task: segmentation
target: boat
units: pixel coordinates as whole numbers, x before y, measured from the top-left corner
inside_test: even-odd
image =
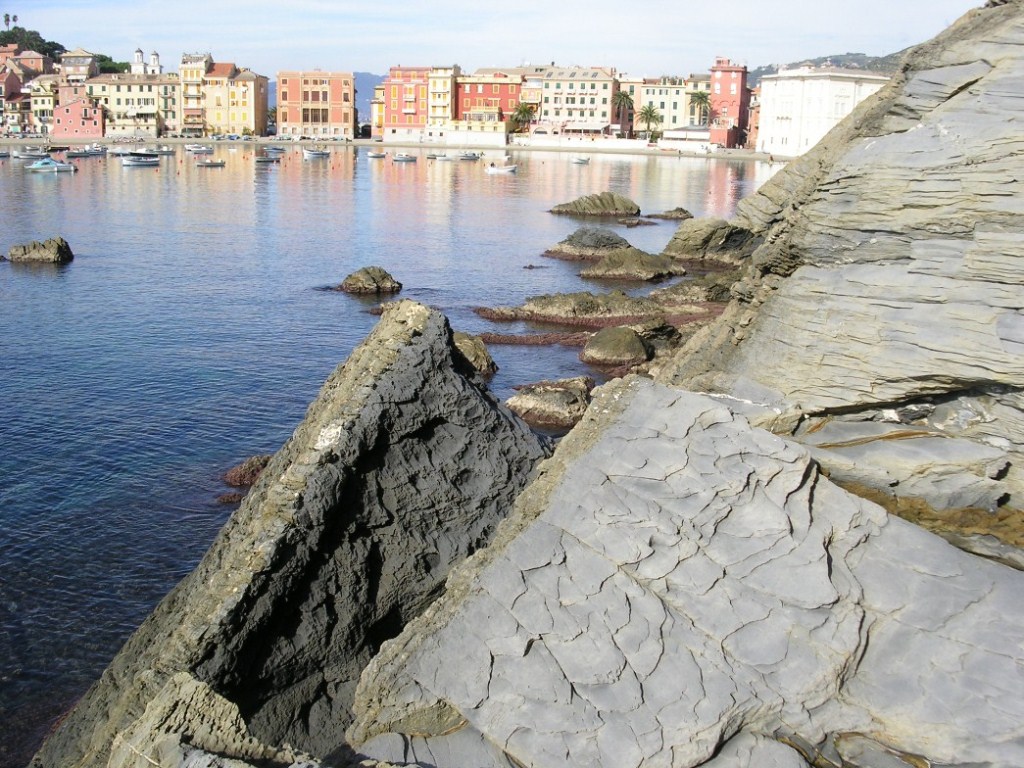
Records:
[[[160,162],[160,156],[151,152],[139,151],[133,151],[121,157],[122,165],[128,167],[149,167],[158,166]]]
[[[0,150],[0,159],[6,159],[10,158],[10,152],[6,150]]]
[[[281,158],[277,155],[255,155],[255,163],[262,164],[279,163]]]
[[[37,159],[26,166],[26,170],[34,172],[74,172],[78,170],[73,164],[65,162],[58,161],[48,156]]]
[[[387,153],[385,152],[381,152],[369,151],[367,155],[369,159],[382,159],[386,157]]]
[[[286,150],[285,148],[274,146],[268,146],[264,148],[264,152],[268,154],[283,154]]]
[[[37,159],[44,158],[49,156],[48,152],[42,147],[33,146],[28,146],[12,151],[12,157],[16,159]]]
[[[200,144],[186,144],[185,147],[186,151],[193,154],[213,154],[213,148],[209,146]]]
[[[227,161],[221,160],[216,160],[208,158],[203,158],[196,162],[196,167],[207,168],[218,168],[225,167]]]
[[[570,159],[572,163],[577,164],[584,165],[589,164],[591,158],[587,157],[574,157]]]
[[[447,162],[452,160],[452,157],[445,154],[439,154],[434,159],[438,161]]]
[[[417,157],[408,153],[396,153],[393,158],[393,162],[398,163],[403,163],[416,162]]]
[[[65,158],[78,158],[99,157],[107,155],[107,147],[95,143],[65,152]]]
[[[147,147],[145,151],[159,155],[174,155],[176,150],[172,147],[167,145],[163,145],[159,147],[154,147],[148,148]]]
[[[514,174],[517,170],[517,165],[513,164],[509,165],[495,165],[493,163],[485,169],[486,173],[491,174]]]
[[[303,148],[303,155],[304,159],[316,159],[329,157],[331,153],[329,149],[323,148],[315,147],[313,148]]]
[[[459,160],[474,161],[478,160],[482,157],[482,153],[470,152],[463,152],[459,154]]]

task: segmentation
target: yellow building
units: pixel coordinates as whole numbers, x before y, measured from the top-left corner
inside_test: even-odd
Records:
[[[55,109],[58,99],[58,87],[59,75],[43,75],[36,78],[28,84],[27,90],[30,92],[31,114],[30,130],[35,133],[48,134],[51,128]]]
[[[180,83],[177,74],[154,74],[108,73],[91,78],[85,82],[86,93],[104,108],[106,123],[106,135],[110,137],[128,137],[155,138],[180,131],[178,106]]]
[[[202,85],[204,114],[207,134],[262,135],[266,134],[269,84],[266,77],[254,73],[247,69],[239,69],[234,63],[212,63],[205,74]]]

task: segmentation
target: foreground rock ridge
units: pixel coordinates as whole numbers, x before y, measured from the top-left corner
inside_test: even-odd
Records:
[[[1019,547],[1024,546],[1024,275],[1024,221],[1019,178],[1024,136],[1018,129],[1024,110],[1019,87],[1024,71],[1024,7],[1016,0],[972,11],[938,37],[911,52],[893,81],[812,149],[740,204],[731,230],[746,232],[746,276],[733,287],[733,301],[718,320],[696,334],[659,376],[660,381],[693,390],[727,394],[742,402],[767,409],[758,422],[806,441],[834,479],[973,548],[1020,565]]]
[[[715,758],[713,765],[831,765],[1024,765],[1024,615],[1016,604],[1024,573],[981,560],[831,484],[798,445],[755,428],[713,399],[629,376],[598,389],[587,415],[542,468],[491,545],[452,573],[446,594],[384,647],[362,674],[350,740],[369,757],[439,766],[695,766]],[[841,761],[854,747],[882,761]]]
[[[356,680],[374,652],[441,593],[449,568],[488,542],[537,462],[549,452],[545,444],[486,391],[469,365],[455,351],[447,321],[438,313],[411,302],[389,304],[375,330],[329,378],[301,424],[271,462],[197,568],[157,607],[33,759],[33,767],[180,765],[193,750],[265,764],[288,764],[304,752],[323,757],[343,747]]]

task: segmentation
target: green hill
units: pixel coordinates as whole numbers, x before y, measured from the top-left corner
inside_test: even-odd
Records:
[[[907,49],[883,56],[869,56],[863,53],[854,53],[836,54],[798,61],[783,65],[766,65],[758,67],[748,72],[748,86],[753,87],[759,84],[762,76],[776,74],[781,68],[790,69],[800,67],[834,67],[846,69],[859,69],[886,74],[893,74],[898,70],[899,64]]]

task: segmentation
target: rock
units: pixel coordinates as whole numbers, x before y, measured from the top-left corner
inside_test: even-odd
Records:
[[[263,470],[272,458],[271,454],[262,454],[249,457],[240,464],[233,467],[226,472],[223,479],[226,484],[233,487],[246,487],[254,484]]]
[[[7,259],[12,262],[27,263],[46,263],[63,264],[70,263],[74,258],[72,250],[64,238],[58,236],[41,241],[32,241],[26,244],[14,245],[8,250]]]
[[[1024,688],[1024,614],[1018,608],[1024,573],[978,559],[830,483],[800,445],[751,427],[719,401],[629,376],[595,390],[590,409],[519,499],[494,543],[452,572],[445,595],[383,647],[361,676],[349,742],[368,757],[380,738],[443,742],[466,731],[465,743],[490,743],[521,765],[697,766],[720,753],[760,755],[756,764],[800,766],[789,750],[804,745],[826,750],[842,734],[868,734],[872,745],[844,737],[844,754],[917,755],[921,765],[1024,765],[1024,699],[1017,694]],[[458,763],[437,759],[436,768],[479,763],[464,753]],[[494,763],[483,751],[479,764]]]
[[[656,219],[673,220],[681,221],[693,218],[693,214],[684,208],[680,207],[677,207],[668,211],[660,213],[648,214],[648,218]]]
[[[611,230],[598,227],[584,226],[577,229],[565,239],[546,251],[544,255],[567,260],[597,260],[607,253],[631,247],[627,240]]]
[[[695,219],[691,218],[683,221],[665,248],[664,254],[679,259],[709,259],[730,264],[743,263],[753,251],[758,241],[757,237],[749,230],[721,219],[707,218]]]
[[[568,429],[574,426],[582,417],[590,401],[590,392],[594,386],[594,380],[589,377],[577,377],[553,381],[544,381],[517,388],[517,393],[506,401],[507,407],[534,427],[543,428]]]
[[[336,290],[357,294],[387,294],[401,292],[402,284],[394,279],[387,271],[379,267],[371,266],[362,268],[351,274],[338,286]]]
[[[491,356],[484,342],[480,337],[471,335],[460,331],[454,331],[453,336],[454,342],[457,349],[471,366],[477,371],[484,374],[492,374],[497,371],[498,367]]]
[[[644,281],[662,280],[669,277],[685,275],[686,271],[684,267],[667,256],[650,254],[631,247],[608,253],[596,264],[582,270],[580,274],[585,278],[593,278]]]
[[[639,322],[655,318],[676,320],[681,323],[691,321],[703,323],[721,311],[721,307],[704,305],[678,300],[674,294],[668,294],[663,298],[638,297],[630,296],[621,291],[613,291],[607,294],[596,294],[589,292],[546,295],[531,297],[520,307],[488,308],[476,308],[476,312],[483,317],[494,320],[532,320],[595,328]]]
[[[224,505],[232,505],[240,503],[244,499],[245,495],[244,493],[234,492],[219,494],[215,500],[217,504]]]
[[[410,301],[388,304],[374,331],[329,378],[293,435],[276,454],[194,572],[185,578],[131,637],[102,676],[50,736],[32,762],[34,766],[106,766],[111,751],[149,709],[171,712],[185,705],[172,682],[184,674],[228,703],[222,709],[196,708],[206,728],[283,752],[286,745],[321,758],[342,747],[353,692],[360,672],[377,648],[442,592],[450,566],[485,544],[546,451],[546,443],[493,398],[453,345],[447,321],[440,314]],[[188,739],[196,720],[190,716],[179,721],[189,723],[132,743],[145,755],[168,735]],[[247,732],[240,734],[234,711],[242,713]]]
[[[580,359],[586,363],[602,366],[630,366],[645,362],[651,357],[651,350],[638,333],[631,328],[621,326],[606,328],[598,331],[581,352]]]
[[[602,192],[602,193],[583,196],[571,202],[557,205],[551,209],[551,213],[558,214],[589,217],[605,217],[638,216],[640,212],[640,208],[634,201],[612,192]]]
[[[1024,318],[1022,311],[1024,236],[1018,199],[1007,192],[1019,172],[1014,89],[1024,71],[1024,54],[1017,43],[1024,32],[1024,5],[1013,2],[973,11],[935,39],[909,53],[898,75],[817,145],[740,203],[731,225],[752,233],[756,245],[742,280],[733,287],[734,300],[714,324],[697,333],[660,372],[659,379],[688,389],[726,394],[800,414],[805,422],[839,416],[848,421],[875,422],[880,410],[897,411],[924,403],[941,403],[944,414],[928,425],[942,435],[899,444],[873,439],[851,450],[816,452],[826,471],[896,512],[933,523],[947,535],[960,519],[970,537],[991,534],[1008,546],[1024,540],[1024,526],[1014,532],[1010,521],[1024,519]],[[974,459],[999,453],[999,471],[988,472]]]

